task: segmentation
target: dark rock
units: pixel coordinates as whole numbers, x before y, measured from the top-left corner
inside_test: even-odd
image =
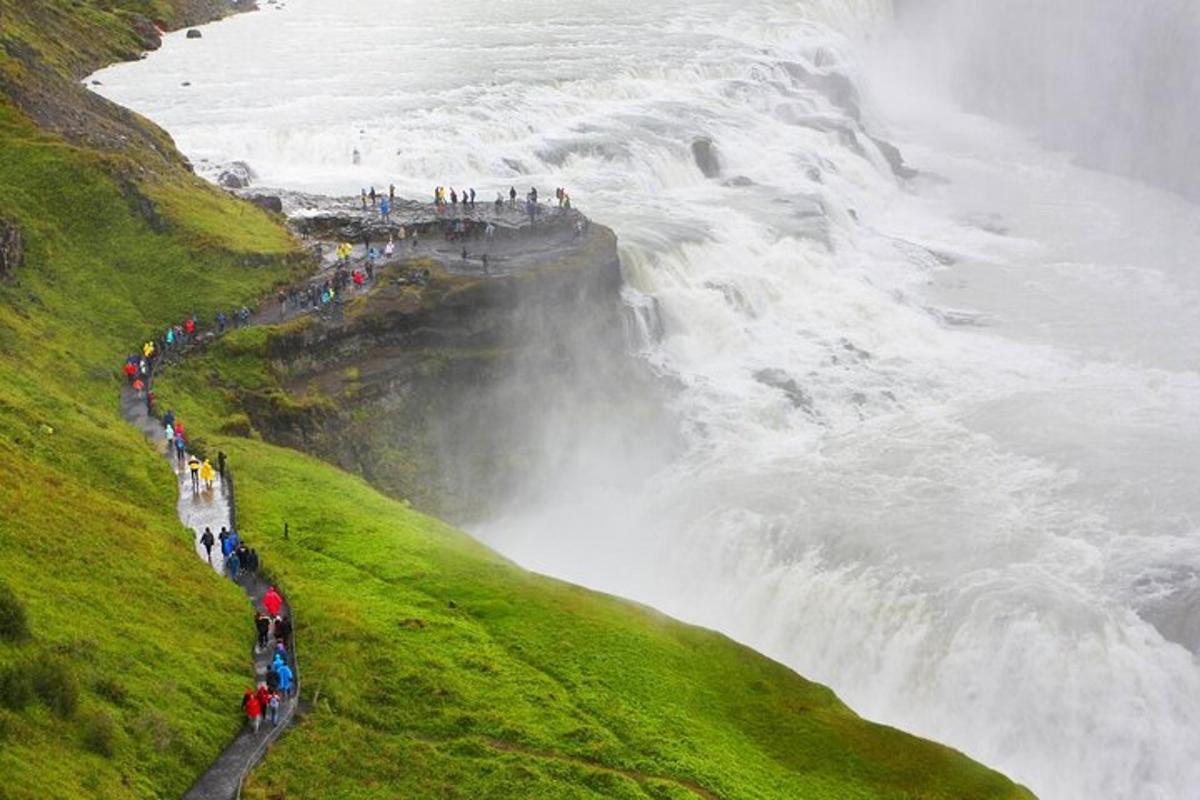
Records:
[[[161,47],[162,41],[159,29],[150,18],[140,14],[133,14],[130,19],[132,30],[138,38],[141,48],[145,50],[155,50]]]
[[[23,264],[24,254],[22,233],[16,224],[0,218],[0,278],[11,277]]]
[[[814,90],[825,96],[831,104],[840,109],[855,121],[861,121],[861,101],[858,91],[848,76],[834,72],[813,72],[796,62],[784,62],[783,67],[798,84]]]
[[[885,140],[870,136],[871,141],[875,144],[897,177],[907,180],[916,177],[919,173],[905,164],[902,153],[896,146]]]
[[[236,161],[228,165],[218,176],[217,183],[221,186],[228,189],[240,189],[247,188],[256,177],[249,165],[241,161]]]
[[[253,195],[246,198],[248,202],[270,212],[279,214],[283,214],[283,205],[282,200],[279,196],[265,195]]]
[[[191,29],[187,31],[186,36],[187,39],[198,39],[202,38],[202,32],[197,29]]]
[[[756,371],[753,376],[757,381],[767,386],[778,389],[786,395],[795,407],[809,412],[813,411],[813,400],[797,383],[794,378],[788,375],[783,369],[769,368]]]
[[[692,154],[697,165],[703,174],[709,178],[719,177],[721,170],[719,158],[713,142],[710,138],[701,137],[694,140],[691,145]]]

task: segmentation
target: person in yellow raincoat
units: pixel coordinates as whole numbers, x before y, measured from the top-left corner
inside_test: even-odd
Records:
[[[155,347],[153,342],[147,341],[143,346],[143,353],[145,358],[149,359],[154,355],[155,351]]]
[[[206,458],[200,466],[200,477],[204,482],[207,490],[212,492],[215,475],[214,469],[210,461]]]

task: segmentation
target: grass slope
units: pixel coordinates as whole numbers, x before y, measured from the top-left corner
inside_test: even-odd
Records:
[[[240,524],[286,587],[299,613],[300,656],[308,692],[320,695],[312,714],[282,741],[255,776],[250,797],[859,798],[1013,798],[1030,796],[1003,777],[944,747],[860,719],[828,690],[717,634],[678,623],[643,607],[525,572],[464,535],[381,495],[360,480],[314,459],[249,438],[223,437],[219,431],[242,419],[239,403],[249,392],[279,392],[265,357],[273,331],[260,328],[236,332],[160,381],[160,395],[232,455],[238,483]],[[292,535],[281,538],[285,520]]]
[[[0,218],[20,228],[25,245],[24,265],[0,283],[0,616],[14,607],[26,619],[27,635],[0,636],[0,798],[92,798],[179,796],[232,735],[239,722],[232,713],[247,673],[246,643],[251,632],[241,592],[214,579],[193,556],[189,536],[174,517],[173,485],[162,459],[153,454],[138,433],[119,421],[116,368],[128,347],[191,311],[207,312],[257,297],[300,267],[289,258],[294,246],[280,226],[260,212],[207,188],[163,155],[165,135],[151,127],[130,138],[150,142],[115,154],[73,144],[34,125],[9,91],[0,92]],[[0,1],[0,88],[20,90],[38,109],[86,107],[72,73],[130,47],[131,37],[120,15],[101,10],[99,3]]]

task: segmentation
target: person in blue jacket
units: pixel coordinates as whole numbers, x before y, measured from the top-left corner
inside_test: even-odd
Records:
[[[277,657],[275,662],[279,683],[279,689],[282,694],[286,696],[290,696],[293,685],[294,675],[290,667]]]

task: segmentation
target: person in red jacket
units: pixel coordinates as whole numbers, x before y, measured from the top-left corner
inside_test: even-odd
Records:
[[[269,704],[271,693],[265,683],[260,683],[256,692],[255,696],[258,701],[262,716],[266,715]]]
[[[247,717],[251,724],[254,732],[257,733],[260,726],[262,715],[262,707],[257,695],[249,690],[247,690],[243,703]]]
[[[263,598],[263,605],[270,616],[274,617],[278,616],[283,604],[283,599],[276,590],[274,586],[270,586]]]
[[[138,371],[137,367],[134,363],[127,361],[123,368],[124,373],[128,380],[132,383]]]

